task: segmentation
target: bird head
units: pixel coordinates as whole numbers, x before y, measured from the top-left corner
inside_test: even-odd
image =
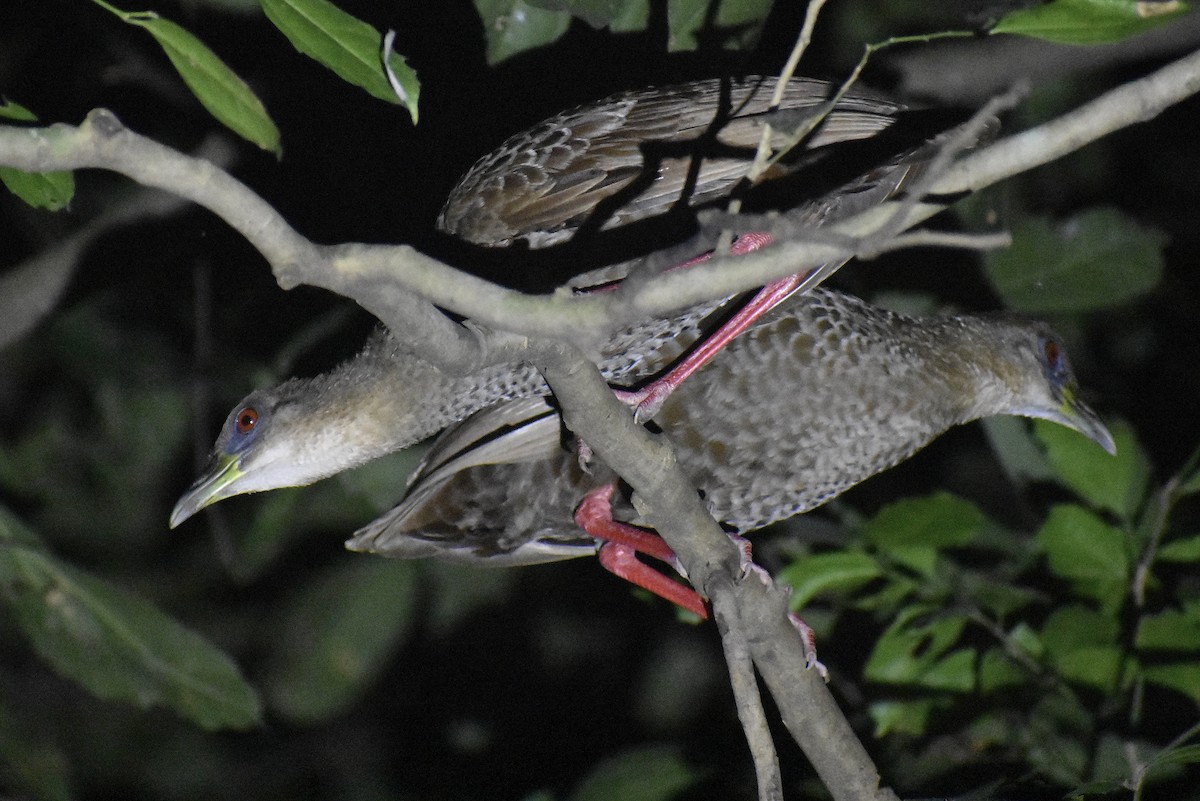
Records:
[[[1006,320],[998,322],[997,328],[985,333],[991,340],[992,349],[999,363],[996,372],[1011,393],[1010,399],[1004,402],[1006,407],[1000,410],[1004,413],[1048,420],[1075,430],[1094,442],[1110,454],[1116,454],[1116,446],[1112,436],[1099,417],[1081,398],[1079,385],[1071,368],[1065,347],[1060,337],[1045,324]]]
[[[306,399],[312,392],[305,392],[307,381],[293,380],[271,389],[257,391],[244,398],[228,416],[213,448],[207,467],[176,504],[170,518],[170,527],[174,528],[206,506],[231,496],[289,486],[305,485],[336,472],[336,468],[324,461],[312,458],[315,449],[311,429],[317,422]]]

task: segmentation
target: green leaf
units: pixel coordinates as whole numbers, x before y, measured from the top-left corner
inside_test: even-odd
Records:
[[[6,188],[30,206],[51,211],[59,211],[66,207],[73,197],[75,188],[73,174],[69,171],[62,171],[31,173],[8,167],[0,167],[0,180]]]
[[[283,611],[279,636],[274,645],[275,657],[266,684],[272,707],[293,720],[315,723],[338,714],[359,698],[411,632],[416,612],[415,569],[413,563],[366,557],[349,557],[314,581]]]
[[[1041,631],[1041,638],[1046,647],[1047,657],[1058,673],[1068,680],[1094,687],[1107,692],[1115,688],[1125,659],[1118,644],[1119,626],[1114,618],[1080,605],[1073,605],[1055,609],[1047,619]]]
[[[298,488],[288,487],[263,494],[252,501],[238,503],[251,506],[252,516],[248,521],[236,526],[239,534],[234,543],[235,553],[229,569],[232,574],[239,582],[248,583],[260,575],[295,542],[300,524],[297,518],[308,488]]]
[[[1116,646],[1084,646],[1060,655],[1052,661],[1057,672],[1066,680],[1092,687],[1106,693],[1114,691],[1121,675],[1124,659],[1121,649]]]
[[[675,748],[664,746],[653,746],[626,752],[603,761],[582,780],[570,797],[570,801],[609,801],[614,798],[623,801],[666,801],[697,782],[700,777],[697,771],[688,765]]]
[[[1083,706],[1076,694],[1065,688],[1061,691],[1040,694],[1029,712],[1021,737],[1026,753],[1026,759],[1033,768],[1062,785],[1069,786],[1081,784],[1091,753],[1085,741],[1095,730],[1095,719]]]
[[[1058,784],[1068,786],[1079,785],[1089,762],[1090,753],[1085,745],[1074,733],[1062,734],[1055,731],[1037,732],[1030,745],[1026,746],[1027,760],[1033,769]]]
[[[123,700],[142,707],[167,706],[206,729],[245,728],[260,722],[258,698],[229,657],[196,633],[178,624],[145,600],[61,562],[37,546],[17,545],[32,536],[13,518],[0,509],[0,531],[5,542],[0,545],[0,578],[17,622],[41,656],[63,675],[76,681],[101,698]]]
[[[1042,594],[1030,588],[1014,584],[1011,579],[1002,577],[998,578],[989,574],[964,573],[959,582],[966,597],[971,598],[978,607],[1001,621],[1019,610],[1034,604],[1043,598]]]
[[[938,551],[945,548],[965,546],[974,542],[987,523],[987,519],[979,509],[966,500],[944,493],[937,493],[923,498],[908,498],[885,506],[863,529],[864,536],[881,551],[923,575],[932,576],[935,571]]]
[[[1049,3],[1012,12],[1000,20],[992,29],[992,33],[1018,34],[1060,43],[1081,45],[1098,44],[1120,40],[1153,28],[1186,12],[1189,6],[1182,1],[1102,0],[1054,0]]]
[[[1036,659],[1040,659],[1045,653],[1045,645],[1040,635],[1024,622],[1020,622],[1008,632],[1008,638],[1011,643],[1019,647],[1023,651]]]
[[[1092,744],[1092,755],[1093,764],[1090,778],[1093,785],[1109,782],[1111,788],[1103,792],[1120,791],[1129,779],[1132,766],[1147,764],[1158,749],[1146,742],[1141,742],[1124,732],[1119,734],[1113,729],[1102,729],[1096,742]]]
[[[0,167],[0,180],[10,191],[32,207],[55,211],[65,208],[73,197],[74,191],[73,173],[69,171],[62,171],[35,173],[26,172],[9,167]],[[0,105],[0,118],[23,122],[37,122],[36,116],[25,107],[11,101],[7,101]]]
[[[263,149],[279,155],[280,151],[279,132],[256,95],[215,53],[187,30],[153,12],[125,12],[101,0],[93,1],[129,24],[143,28],[154,37],[193,94],[216,119],[242,137]]]
[[[209,112],[218,120],[240,136],[261,148],[277,155],[281,153],[279,132],[263,105],[247,84],[205,45],[190,33],[173,22],[156,17],[131,18],[127,21],[146,29],[158,42],[184,81]]]
[[[894,571],[888,575],[888,579],[879,590],[859,598],[855,600],[854,605],[857,609],[876,612],[883,611],[889,614],[906,602],[908,598],[922,588],[923,583],[915,580],[907,575]]]
[[[1116,456],[1108,456],[1091,441],[1071,430],[1047,421],[1037,420],[1034,426],[1035,435],[1045,448],[1050,462],[1062,483],[1094,507],[1111,511],[1127,522],[1132,520],[1143,501],[1150,481],[1150,464],[1132,428],[1122,420],[1113,421],[1109,426],[1117,448]]]
[[[890,734],[910,734],[918,737],[925,733],[929,718],[935,708],[934,699],[921,699],[910,701],[893,700],[874,702],[869,705],[868,711],[875,725],[874,736],[879,739]]]
[[[1182,765],[1200,763],[1200,745],[1184,745],[1162,751],[1157,754],[1150,760],[1150,764],[1177,764]]]
[[[1124,603],[1130,569],[1130,565],[1125,534],[1109,525],[1084,508],[1073,505],[1059,505],[1054,507],[1036,536],[1037,542],[1046,554],[1051,571],[1058,576],[1070,580],[1077,594],[1098,601],[1106,612],[1113,615]]]
[[[1196,703],[1200,703],[1200,665],[1193,661],[1144,667],[1142,673],[1147,681],[1162,686],[1175,690],[1185,695]]]
[[[1171,541],[1160,548],[1157,553],[1156,557],[1158,561],[1177,563],[1185,563],[1200,562],[1200,534],[1183,539]]]
[[[978,675],[979,691],[985,693],[1017,686],[1022,686],[1030,682],[1030,673],[1016,662],[999,648],[991,648],[982,654],[979,662]]]
[[[1135,642],[1136,648],[1150,650],[1191,651],[1200,651],[1200,621],[1193,618],[1178,610],[1167,610],[1157,614],[1144,616],[1139,622]]]
[[[974,651],[969,649],[949,650],[960,637],[967,623],[966,615],[946,613],[928,620],[930,612],[910,606],[884,633],[877,642],[864,667],[864,675],[868,680],[896,684],[907,684],[952,691],[969,691],[975,686]]]
[[[1176,477],[1178,482],[1177,497],[1183,497],[1200,492],[1200,448],[1197,448],[1187,459]]]
[[[893,549],[920,545],[936,549],[961,547],[973,543],[987,522],[987,517],[971,502],[946,492],[936,492],[921,498],[906,498],[883,507],[863,528],[863,536],[885,554]]]
[[[486,57],[489,64],[494,65],[527,50],[551,44],[565,34],[571,22],[571,13],[561,10],[549,10],[532,5],[524,0],[474,0],[475,7],[483,23],[486,41]]]
[[[619,12],[614,15],[608,23],[609,29],[614,33],[624,33],[642,31],[646,29],[649,23],[650,9],[650,0],[626,0],[622,4]]]
[[[976,678],[976,651],[970,648],[960,648],[951,652],[946,656],[930,665],[918,683],[928,688],[964,692],[974,690]]]
[[[382,35],[372,26],[352,16],[326,0],[262,0],[262,8],[271,22],[286,36],[296,49],[330,69],[345,81],[361,88],[380,100],[406,106],[415,125],[418,119],[419,84],[415,73],[400,55],[392,53],[388,63],[405,93],[403,100],[397,96],[387,79],[382,63]]]
[[[649,20],[649,0],[532,0],[531,4],[547,11],[565,11],[598,29],[608,27],[614,32],[623,32],[644,30]]]
[[[37,117],[27,108],[13,101],[5,101],[0,107],[0,118],[23,122],[37,122]]]
[[[1053,479],[1054,474],[1043,451],[1036,442],[1027,419],[1010,415],[997,415],[980,420],[993,452],[1005,472],[1013,482],[1018,484],[1025,480],[1046,481]]]
[[[801,558],[780,572],[780,578],[794,589],[789,603],[794,612],[801,609],[814,597],[824,592],[841,591],[851,592],[883,574],[882,568],[874,558],[861,552],[843,551],[818,554]]]
[[[718,0],[714,15],[711,0],[668,0],[668,49],[674,52],[698,49],[703,41],[704,46],[717,46],[728,49],[742,49],[752,46],[759,38],[763,24],[772,8],[773,0]]]
[[[1094,311],[1129,302],[1151,291],[1159,283],[1163,270],[1162,250],[1167,238],[1160,231],[1142,225],[1116,209],[1105,207],[1087,210],[1057,225],[1042,219],[1031,218],[1013,226],[1013,247],[985,255],[985,267],[988,278],[1009,307],[1028,314],[1040,315]]]

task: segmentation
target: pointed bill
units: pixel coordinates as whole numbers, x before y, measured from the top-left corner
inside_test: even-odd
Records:
[[[1079,397],[1075,386],[1069,385],[1062,391],[1062,404],[1059,410],[1060,416],[1053,420],[1077,431],[1093,441],[1111,455],[1116,455],[1116,446],[1113,437],[1096,412],[1084,403]]]
[[[169,526],[173,529],[208,505],[237,493],[230,490],[230,485],[243,475],[240,456],[236,455],[214,455],[206,469],[201,475],[177,502],[170,517]]]

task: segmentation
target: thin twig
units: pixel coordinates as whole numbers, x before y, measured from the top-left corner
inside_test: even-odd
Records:
[[[1013,87],[1007,92],[992,99],[973,114],[967,122],[953,130],[939,148],[921,176],[908,189],[888,220],[863,241],[858,253],[863,258],[872,258],[888,245],[890,240],[911,224],[907,222],[911,210],[924,198],[928,197],[932,188],[951,166],[955,158],[976,146],[987,134],[988,129],[996,124],[1001,114],[1016,106],[1028,93],[1028,85],[1021,84]]]
[[[782,781],[777,754],[759,692],[750,651],[737,610],[736,599],[727,583],[720,587],[710,584],[714,620],[720,633],[737,712],[754,762],[760,801],[782,801]]]
[[[982,251],[989,251],[1003,249],[1012,246],[1012,235],[1008,232],[979,233],[965,232],[937,231],[926,229],[919,229],[894,236],[878,253],[888,252],[917,247],[935,247]]]

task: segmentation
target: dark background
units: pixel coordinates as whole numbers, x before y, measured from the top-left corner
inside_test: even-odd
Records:
[[[664,604],[644,602],[588,560],[494,575],[419,567],[415,621],[371,682],[339,713],[317,722],[295,721],[268,706],[265,726],[252,732],[206,734],[167,713],[97,700],[46,667],[1,616],[0,701],[82,798],[522,798],[542,788],[561,796],[602,759],[627,747],[670,742],[701,775],[689,797],[752,798],[749,762],[724,681],[719,646],[711,628],[679,625]],[[44,536],[56,553],[145,595],[234,654],[251,681],[267,688],[287,650],[280,639],[291,599],[330,569],[368,558],[344,553],[342,539],[372,515],[356,501],[283,535],[276,556],[249,574],[237,564],[238,545],[265,499],[234,499],[172,533],[165,526],[172,503],[191,480],[226,411],[252,386],[325,369],[355,351],[374,323],[345,300],[306,287],[283,293],[258,254],[209,213],[190,207],[164,220],[114,229],[89,248],[54,316],[0,356],[0,446],[9,452],[0,499]],[[152,5],[203,39],[256,90],[284,135],[282,160],[238,142],[231,170],[315,242],[405,242],[437,255],[452,251],[432,230],[442,199],[471,163],[510,134],[560,109],[630,87],[778,69],[800,25],[801,3],[779,3],[755,51],[666,54],[661,10],[645,34],[614,36],[577,22],[560,42],[492,68],[485,63],[481,22],[470,4],[344,1],[341,7],[381,29],[389,28],[422,81],[420,125],[305,59],[261,16],[190,3]],[[1197,182],[1195,100],[987,194],[986,205],[1004,222],[1014,210],[1060,217],[1102,202],[1117,207],[1168,235],[1166,276],[1156,293],[1111,313],[1072,322],[1072,356],[1097,409],[1132,421],[1162,480],[1196,447],[1200,377]],[[0,9],[0,94],[31,107],[43,121],[77,123],[94,107],[108,107],[133,129],[186,152],[220,129],[182,85],[150,37],[86,2],[23,0]],[[789,536],[836,534],[831,522],[853,510],[870,512],[892,497],[939,487],[959,491],[1002,520],[1021,515],[976,426],[951,433],[911,462],[847,495],[838,509],[764,538],[760,558],[768,563]],[[889,288],[932,295],[938,303],[972,310],[995,309],[1000,303],[970,255],[922,249],[843,269],[840,284],[866,296]],[[920,18],[896,15],[884,3],[854,3],[830,13],[801,71],[822,78],[842,75],[872,36],[961,26],[934,3]],[[53,216],[0,197],[0,264],[16,266],[133,189],[113,174],[87,173],[69,210]],[[1051,79],[1008,124],[1014,128],[1151,70],[1160,56],[1137,56]],[[854,630],[853,619],[819,649],[834,669],[851,677],[870,647],[870,629]],[[998,778],[1016,781],[1028,798],[1061,791],[1021,782],[1020,770],[1001,766],[907,789],[935,794]],[[174,387],[172,402],[123,405],[111,395],[126,387]],[[808,768],[779,729],[789,788],[808,780]],[[868,70],[870,84],[897,89],[901,52]],[[146,445],[157,441],[160,460],[133,474],[122,461]],[[863,724],[863,699],[851,684],[835,682],[854,721]],[[28,432],[59,433],[40,463],[29,455]],[[982,42],[960,51],[975,66],[992,58]],[[479,599],[444,599],[458,583],[474,583]],[[45,468],[38,475],[19,474],[19,453]]]

